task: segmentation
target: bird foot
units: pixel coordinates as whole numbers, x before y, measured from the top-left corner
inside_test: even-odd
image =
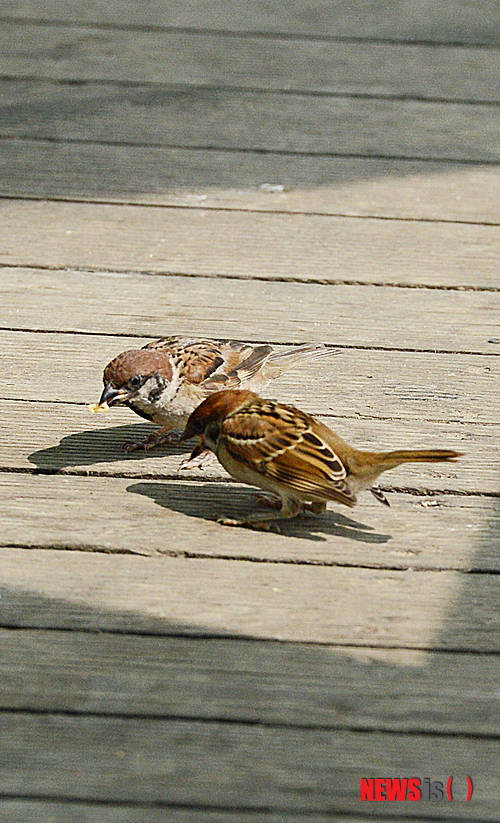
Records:
[[[327,507],[326,502],[320,501],[314,502],[303,502],[301,508],[301,513],[310,512],[317,514],[321,514],[325,512]]]
[[[178,443],[181,435],[180,432],[171,430],[159,429],[142,441],[138,442],[128,441],[124,443],[123,450],[127,453],[138,450],[149,451],[154,448],[161,445]]]
[[[250,519],[246,520],[239,520],[227,517],[220,517],[216,519],[220,525],[238,527],[245,527],[253,530],[278,533],[281,533],[278,525],[273,520],[254,520]]]
[[[276,495],[271,495],[259,493],[255,493],[254,499],[265,506],[271,508],[278,510],[281,510],[282,506],[282,500]],[[316,514],[321,514],[325,512],[326,508],[326,502],[320,501],[322,502],[302,502],[297,516],[301,516],[309,512]]]
[[[260,493],[256,493],[254,496],[255,500],[260,503],[267,507],[279,510],[282,506],[282,502],[280,498],[276,495],[269,495]]]
[[[216,455],[212,452],[206,449],[205,451],[193,458],[187,458],[183,460],[179,466],[179,470],[189,470],[197,468],[202,470],[211,465],[217,460]]]

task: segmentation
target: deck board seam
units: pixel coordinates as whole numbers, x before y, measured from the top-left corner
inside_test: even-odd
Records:
[[[301,646],[309,648],[325,648],[333,650],[341,650],[350,649],[366,651],[398,651],[411,652],[420,651],[435,655],[461,655],[483,657],[487,656],[497,658],[500,654],[498,649],[481,649],[455,646],[386,644],[361,643],[314,640],[301,640],[263,637],[219,631],[159,631],[155,632],[146,630],[130,628],[86,628],[85,626],[37,625],[0,621],[0,630],[27,632],[59,632],[97,636],[144,637],[163,640],[180,639],[185,641],[194,640],[266,644],[274,644],[282,646]]]
[[[256,275],[243,276],[236,273],[210,273],[175,271],[160,269],[133,269],[104,266],[99,267],[93,266],[52,265],[34,262],[23,262],[19,263],[3,262],[0,258],[0,269],[38,271],[44,271],[58,273],[105,274],[128,276],[162,277],[216,280],[234,280],[242,282],[261,282],[312,285],[331,287],[339,286],[384,288],[431,291],[493,293],[500,293],[500,287],[494,286],[452,285],[416,283],[399,283],[388,281],[373,281],[303,277],[296,276]],[[447,350],[432,350],[384,347],[343,345],[347,348],[360,348],[382,350],[413,351],[438,351],[448,354],[463,354],[463,351]],[[23,327],[1,327],[0,331],[32,331]],[[82,333],[101,334],[78,330],[54,330],[58,333]],[[144,336],[125,333],[121,336]],[[287,342],[281,345],[292,345]],[[342,347],[342,343],[335,346]],[[112,336],[120,336],[116,333]]]
[[[429,737],[471,740],[485,740],[496,741],[500,739],[500,733],[462,731],[449,729],[397,728],[348,724],[302,723],[252,718],[208,717],[195,715],[155,714],[125,712],[32,708],[0,706],[0,715],[50,716],[55,717],[116,719],[146,721],[159,721],[177,723],[189,723],[210,726],[222,726],[251,727],[297,731],[339,732],[357,734],[382,734],[397,737]]]
[[[330,218],[342,220],[365,220],[386,222],[479,226],[490,228],[500,228],[500,222],[495,221],[403,216],[372,214],[359,214],[347,212],[306,211],[294,209],[273,209],[248,206],[214,206],[210,205],[196,206],[179,203],[162,203],[115,199],[63,196],[43,196],[0,193],[0,200],[13,201],[91,205],[147,209],[196,212],[206,210],[228,214],[277,215],[287,217],[307,217]],[[450,290],[477,290],[474,286],[442,286],[436,285],[427,288],[442,288]],[[366,281],[342,281],[335,281],[342,284],[366,284]],[[479,290],[490,291],[500,291],[500,287],[479,287]],[[423,284],[405,284],[405,288],[426,288]],[[0,266],[18,267],[18,265],[4,264],[0,262]],[[12,138],[21,142],[30,138]],[[371,285],[381,285],[378,282]],[[383,285],[395,285],[388,283]]]
[[[150,88],[177,91],[203,91],[266,96],[275,95],[322,98],[372,100],[376,101],[415,102],[448,105],[500,107],[500,100],[485,100],[473,98],[456,98],[406,93],[380,93],[311,89],[249,86],[239,85],[175,82],[121,80],[101,78],[56,78],[39,74],[30,75],[18,74],[0,74],[0,82],[27,82],[60,85],[99,86],[107,86],[121,88]]]
[[[29,27],[73,28],[152,33],[182,34],[197,36],[209,36],[238,39],[257,39],[290,41],[321,42],[362,44],[381,44],[399,46],[424,46],[439,49],[459,48],[498,51],[500,44],[479,41],[451,40],[438,40],[411,38],[398,38],[345,35],[311,34],[296,32],[266,31],[239,29],[212,28],[147,24],[98,22],[84,22],[73,20],[19,17],[12,15],[0,15],[0,22]]]
[[[363,345],[359,344],[336,344],[331,347],[357,351],[375,351],[430,354],[437,355],[475,356],[482,357],[500,357],[500,352],[467,351],[461,350],[412,348],[407,347]],[[161,337],[161,333],[146,335],[131,332],[112,332],[108,333],[97,331],[78,329],[63,329],[51,328],[47,329],[19,327],[0,327],[0,332],[8,332],[32,334],[84,335],[105,338],[109,337],[145,339],[149,340]],[[268,343],[282,346],[297,345],[297,341],[263,341],[253,340],[254,343]],[[239,278],[226,278],[230,280]]]
[[[407,416],[403,417],[398,417],[394,415],[385,416],[381,415],[356,413],[350,414],[335,414],[331,412],[318,412],[317,415],[326,419],[337,420],[387,422],[399,421],[404,422],[412,422],[438,424],[448,424],[452,423],[460,426],[491,427],[496,427],[500,426],[500,422],[492,421],[482,421],[463,419],[449,419],[432,417],[428,418],[421,415],[414,417]],[[53,405],[74,406],[87,408],[88,404],[83,401],[78,401],[54,399],[13,397],[6,397],[0,396],[0,402],[11,403],[24,403],[36,405],[38,404]],[[4,467],[0,466],[0,471],[10,471],[9,467]]]
[[[182,476],[178,473],[168,473],[162,474],[150,472],[124,473],[99,470],[62,468],[60,469],[40,468],[0,466],[0,474],[20,474],[34,476],[67,476],[85,478],[93,477],[110,479],[127,480],[145,479],[149,480],[178,481],[193,483],[233,484],[234,482],[230,477],[190,476]],[[463,498],[475,498],[496,499],[500,497],[500,492],[491,492],[450,489],[427,489],[408,486],[396,486],[383,484],[379,488],[384,492],[406,494],[416,497],[427,497],[445,496]]]
[[[366,153],[281,149],[247,146],[239,147],[219,145],[201,145],[168,143],[151,141],[147,142],[131,140],[100,140],[80,138],[39,137],[31,134],[21,134],[13,135],[0,133],[0,140],[19,139],[31,140],[39,142],[86,145],[143,148],[172,149],[187,151],[223,152],[238,154],[274,155],[288,157],[368,159],[390,160],[429,163],[451,163],[463,166],[473,166],[498,167],[500,163],[499,159],[471,158],[461,158],[434,156],[403,155],[376,153]]]
[[[204,552],[184,550],[158,550],[154,552],[142,552],[138,550],[126,549],[118,549],[95,546],[85,546],[73,544],[43,544],[15,543],[9,542],[5,544],[0,543],[0,548],[12,550],[31,551],[63,551],[88,554],[123,555],[134,556],[176,558],[191,560],[202,560],[231,561],[239,563],[251,563],[269,565],[286,565],[314,567],[355,569],[360,570],[409,573],[458,573],[464,575],[500,576],[500,569],[481,568],[452,566],[441,567],[435,566],[406,566],[402,564],[376,563],[357,563],[346,561],[334,561],[281,557],[283,558],[260,557],[253,555],[235,555],[212,552]]]

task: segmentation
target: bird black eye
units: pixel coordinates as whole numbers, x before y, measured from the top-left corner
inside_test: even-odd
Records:
[[[142,375],[134,375],[129,381],[129,386],[134,389],[136,389],[140,388],[143,382],[143,378]]]

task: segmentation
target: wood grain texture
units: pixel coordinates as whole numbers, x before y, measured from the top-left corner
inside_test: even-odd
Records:
[[[500,223],[499,185],[500,169],[495,166],[465,166],[460,164],[371,158],[325,157],[302,157],[283,154],[195,150],[44,141],[5,138],[0,143],[0,161],[3,171],[0,181],[0,194],[5,197],[64,198],[82,200],[181,206],[193,208],[232,209],[399,218],[403,219]],[[486,282],[481,275],[482,262],[474,260],[474,283]],[[455,279],[459,275],[450,260]],[[432,261],[427,260],[426,271],[430,270]]]
[[[68,823],[68,818],[73,823],[147,823],[290,823],[292,813],[241,812],[235,809],[228,810],[220,809],[211,811],[201,808],[158,808],[157,806],[138,803],[133,805],[117,803],[111,805],[84,801],[68,802],[53,800],[8,800],[0,798],[0,811],[3,823],[24,823],[28,820],[32,823]],[[340,814],[335,816],[336,823],[362,823],[363,819],[358,816]],[[331,816],[314,813],[314,823],[331,823]],[[310,815],[303,816],[299,813],[293,813],[293,821],[310,821]],[[428,823],[422,819],[412,818],[412,823]]]
[[[396,774],[404,767],[413,775],[428,770],[446,785],[451,762],[458,774],[481,774],[473,806],[480,819],[496,820],[500,787],[498,776],[499,748],[498,740],[412,736],[411,742],[404,736],[386,733],[364,734],[358,732],[272,728],[200,722],[195,725],[186,721],[11,714],[5,712],[2,718],[5,731],[5,758],[0,767],[0,785],[3,792],[103,800],[216,807],[276,811],[329,812],[332,807],[352,813],[365,813],[367,804],[359,800],[360,779],[369,773]],[[455,803],[447,819],[470,820],[468,804]],[[428,819],[443,819],[442,805],[430,804]],[[387,816],[402,820],[398,804],[388,805]],[[50,746],[50,761],[45,753]]]
[[[84,244],[91,227],[73,223],[72,238],[66,245],[65,227],[53,228],[56,249],[61,244],[59,261],[50,255],[50,244],[42,241],[41,231],[34,267],[41,265],[41,257],[64,269],[79,264],[98,265],[99,272],[37,270],[11,267],[0,269],[0,283],[4,292],[0,316],[1,327],[8,330],[82,332],[160,337],[175,330],[188,334],[241,339],[258,329],[259,339],[277,343],[319,340],[340,346],[483,354],[490,355],[493,368],[498,349],[500,293],[494,292],[426,289],[382,288],[375,285],[322,284],[208,277],[193,278],[180,276],[156,277],[128,271],[105,271],[111,263],[94,238],[94,260]],[[109,248],[115,268],[120,255],[126,265],[127,250],[120,247],[117,237],[117,245]],[[141,250],[144,261],[153,246],[148,244]],[[121,240],[127,240],[125,224]],[[104,242],[103,226],[99,232]],[[127,269],[135,264],[129,259]]]
[[[125,0],[93,0],[80,9],[76,16],[73,0],[21,0],[3,0],[1,7],[2,13],[25,19],[43,19],[51,21],[121,25],[126,21],[137,26],[216,29],[325,37],[382,38],[452,43],[457,42],[492,45],[499,44],[500,16],[498,5],[490,0],[481,0],[472,4],[463,0],[450,0],[444,5],[425,0],[416,5],[413,0],[387,0],[382,4],[372,0],[355,0],[349,3],[327,0],[291,0],[283,7],[252,0],[236,5],[230,0],[169,0],[168,5],[160,0],[131,4]]]
[[[0,699],[3,710],[43,712],[183,718],[311,727],[409,732],[430,731],[439,734],[499,735],[498,706],[498,683],[500,663],[496,655],[449,654],[388,649],[383,650],[309,646],[258,641],[138,636],[2,629],[0,633]]]
[[[208,558],[124,556],[41,548],[35,551],[5,547],[0,554],[0,623],[3,627],[46,628],[164,635],[241,637],[361,647],[439,649],[496,653],[500,650],[499,580],[497,574],[465,574],[453,571],[408,571],[266,563]],[[232,541],[232,531],[225,540]]]
[[[352,155],[494,163],[500,162],[497,107],[493,105],[431,102],[409,99],[400,100],[355,98],[349,95],[336,97],[274,92],[243,91],[183,86],[173,88],[157,85],[118,86],[110,82],[78,83],[23,79],[5,79],[0,86],[0,108],[4,113],[1,136],[177,147],[228,149],[235,151],[287,152],[316,155]]]
[[[1,202],[0,245],[2,266],[66,268],[75,267],[194,275],[251,279],[314,281],[322,283],[357,283],[485,289],[497,288],[496,262],[500,253],[500,226],[492,226],[398,221],[315,215],[254,213],[195,208],[154,208],[139,206],[5,200]],[[4,271],[0,274],[8,276],[12,291],[20,278],[29,278],[30,272]],[[183,293],[194,291],[203,284],[192,282],[183,287]],[[421,294],[413,293],[402,297],[418,305]],[[443,295],[427,295],[437,306]],[[208,286],[217,300],[217,286],[210,282]],[[121,291],[134,280],[119,281]],[[160,282],[149,284],[149,290],[161,288]],[[68,283],[77,276],[68,272],[65,276]],[[36,279],[42,282],[42,273],[37,273]],[[359,292],[361,300],[369,292]],[[474,298],[462,295],[460,301]],[[19,230],[29,225],[29,232]],[[146,296],[148,285],[143,281]]]
[[[0,477],[2,530],[0,545],[117,554],[189,556],[267,562],[398,569],[454,569],[498,572],[498,500],[437,495],[430,498],[390,493],[391,509],[387,510],[365,493],[354,513],[333,504],[322,517],[310,515],[293,522],[280,524],[282,534],[258,534],[247,529],[227,529],[214,522],[219,515],[245,516],[260,509],[253,490],[225,483],[196,481],[62,476],[54,477],[1,473]],[[408,479],[401,470],[393,476],[422,492],[428,485],[425,477]]]
[[[171,84],[192,86],[239,87],[289,92],[293,91],[332,94],[414,97],[473,102],[500,102],[500,56],[495,49],[443,47],[389,43],[283,39],[185,32],[98,30],[93,28],[27,25],[17,22],[3,24],[0,30],[0,73],[5,76],[65,80]],[[21,53],[18,47],[20,38],[24,45]]]

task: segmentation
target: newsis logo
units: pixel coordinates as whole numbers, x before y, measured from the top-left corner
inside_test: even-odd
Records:
[[[445,799],[445,794],[450,803],[453,799],[452,790],[454,777],[450,776],[445,786],[441,781],[432,781],[428,778],[361,778],[361,801],[439,801]],[[471,801],[473,790],[472,778],[467,776],[468,793],[466,800]]]

